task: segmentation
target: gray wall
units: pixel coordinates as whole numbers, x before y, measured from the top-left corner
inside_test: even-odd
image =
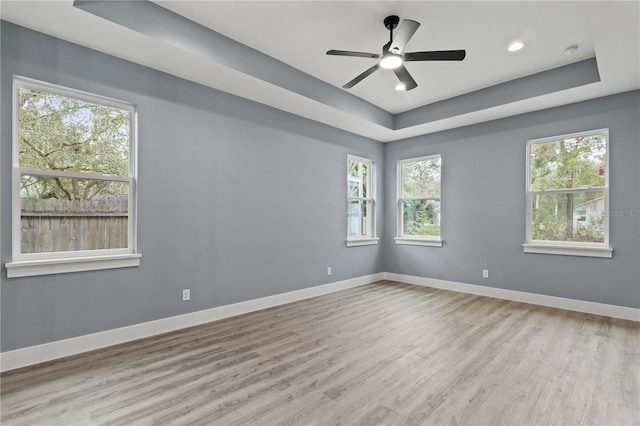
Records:
[[[139,187],[138,244],[143,257],[141,267],[7,280],[4,269],[0,280],[2,351],[6,351],[369,274],[386,271],[640,308],[640,218],[631,216],[611,217],[611,241],[615,250],[613,260],[522,253],[524,230],[524,147],[528,139],[606,127],[611,131],[611,210],[640,209],[639,91],[519,116],[384,145],[109,56],[2,22],[1,37],[0,256],[2,264],[10,260],[11,108],[11,77],[18,74],[136,103],[139,115]],[[393,245],[396,228],[396,160],[435,153],[443,154],[443,248]],[[345,156],[349,153],[374,159],[379,166],[378,234],[382,233],[382,246],[345,248],[346,218]],[[192,288],[192,301],[181,302],[181,288]],[[490,269],[490,280],[480,278],[482,268]],[[326,266],[333,266],[333,277],[326,276]]]
[[[1,262],[8,262],[11,256],[10,211],[11,169],[11,96],[12,74],[20,75],[120,99],[137,104],[139,123],[138,247],[143,256],[141,267],[135,268],[9,279],[3,269],[1,287],[2,351],[6,351],[346,279],[382,271],[381,246],[346,248],[346,155],[353,154],[370,158],[382,166],[384,145],[236,97],[4,22],[1,26],[1,205]],[[191,288],[192,301],[181,302],[181,288]],[[326,276],[326,266],[332,266],[333,276]],[[382,186],[382,174],[378,173],[378,186]],[[381,233],[383,220],[376,222]]]
[[[639,308],[640,305],[640,217],[632,215],[610,217],[610,241],[614,250],[613,259],[606,259],[523,253],[525,233],[525,146],[526,140],[602,128],[610,128],[610,210],[640,210],[640,91],[623,94],[395,142],[385,145],[385,223],[383,254],[385,271],[418,276]],[[442,155],[442,236],[445,244],[442,248],[395,245],[397,213],[395,173],[397,160],[438,153]],[[481,279],[481,269],[489,269],[490,279]]]

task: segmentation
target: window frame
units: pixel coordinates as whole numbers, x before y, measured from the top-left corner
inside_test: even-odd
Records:
[[[403,231],[404,227],[403,201],[417,200],[440,201],[441,215],[442,218],[442,154],[433,154],[424,156],[398,160],[397,165],[397,231],[395,239],[395,244],[404,245],[410,245],[439,247],[443,247],[442,232],[442,223],[440,226],[440,236],[426,236],[404,235]],[[436,158],[440,159],[440,197],[404,197],[402,166],[407,163],[431,160]]]
[[[612,257],[613,250],[610,246],[610,223],[608,214],[610,202],[610,137],[608,128],[578,132],[555,136],[528,140],[526,144],[525,199],[526,206],[525,239],[523,246],[523,252],[528,253],[609,258]],[[605,134],[605,151],[606,159],[605,184],[601,187],[587,187],[541,190],[533,190],[531,182],[531,149],[533,145],[592,135]],[[585,242],[536,240],[532,239],[532,208],[533,196],[537,194],[576,193],[579,192],[602,192],[604,199],[604,239],[603,243],[595,242]]]
[[[376,175],[375,164],[374,160],[349,154],[347,155],[346,172],[347,181],[346,184],[347,192],[347,232],[346,247],[353,247],[371,245],[375,245],[379,243],[379,238],[376,237],[376,217],[375,213],[376,201],[376,192],[375,177]],[[355,200],[367,202],[369,215],[367,219],[368,227],[371,231],[369,235],[353,236],[349,236],[348,208],[350,202]],[[351,160],[369,165],[369,172],[367,177],[368,197],[351,197],[349,191],[349,184],[348,180],[349,172],[349,161]]]
[[[12,260],[5,264],[8,278],[39,275],[139,266],[141,254],[137,253],[137,125],[137,111],[133,104],[107,97],[55,84],[14,75],[12,91],[12,195],[11,203],[12,219]],[[94,174],[81,172],[58,171],[20,167],[19,158],[19,131],[18,127],[19,111],[19,92],[21,88],[36,90],[76,99],[90,103],[103,105],[125,110],[130,113],[129,158],[128,176]],[[21,253],[21,207],[20,182],[23,175],[51,177],[73,178],[128,183],[128,222],[127,247],[114,249],[84,250],[37,253]]]

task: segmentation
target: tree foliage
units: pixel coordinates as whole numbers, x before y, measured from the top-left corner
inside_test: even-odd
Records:
[[[403,227],[403,235],[440,236],[439,210],[440,206],[439,198],[441,193],[441,157],[405,162],[401,164],[402,188],[401,198],[405,198],[402,203]]]
[[[557,190],[567,189],[567,192],[539,193],[534,195],[532,201],[532,231],[534,240],[602,242],[604,237],[603,228],[604,221],[603,212],[595,213],[595,208],[605,195],[603,191],[580,191],[581,188],[590,189],[603,187],[606,182],[606,134],[596,134],[535,144],[531,145],[531,186],[534,191]],[[578,221],[579,212],[584,210],[589,212],[583,223]]]
[[[440,227],[438,218],[439,202],[428,200],[411,200],[403,202],[403,235],[410,235],[435,236],[440,235]]]
[[[441,159],[438,157],[436,158],[414,161],[402,163],[402,198],[415,197],[439,197],[441,184]]]
[[[63,171],[106,175],[129,176],[130,127],[131,117],[129,111],[42,91],[21,87],[19,91],[18,112],[19,167],[53,171]],[[100,194],[106,196],[110,195],[127,194],[127,184],[90,179],[49,177],[24,175],[21,184],[21,193],[23,197],[30,198],[73,200],[90,200]]]
[[[606,140],[603,134],[573,138],[532,145],[531,152],[531,183],[534,190],[592,187],[602,187],[605,183],[606,161]]]

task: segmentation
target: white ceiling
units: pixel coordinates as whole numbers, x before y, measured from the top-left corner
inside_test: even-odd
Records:
[[[579,6],[573,3],[507,2],[338,2],[216,2],[158,1],[162,6],[282,61],[333,85],[341,86],[374,64],[373,59],[326,56],[326,50],[335,49],[380,53],[389,36],[382,22],[386,16],[393,14],[420,22],[421,26],[407,45],[406,51],[467,49],[467,56],[463,62],[413,62],[405,64],[420,86],[410,92],[398,93],[394,90],[397,80],[392,71],[379,71],[351,89],[352,93],[395,114],[440,100],[548,69],[594,56],[594,39],[598,38],[591,29],[600,12],[596,3]],[[506,46],[514,39],[524,40],[526,49],[516,54],[507,52]],[[562,52],[573,43],[581,45],[577,55],[568,56]]]
[[[394,114],[595,56],[601,78],[600,82],[398,130],[389,129],[334,107],[222,65],[214,61],[98,17],[74,7],[71,1],[1,1],[0,10],[2,19],[265,104],[378,140],[388,141],[560,105],[640,88],[640,2],[594,1],[502,2],[413,1],[405,2],[367,1],[281,1],[154,1],[159,5],[339,88],[374,63],[371,59],[325,56],[328,49],[352,50],[378,53],[388,40],[388,32],[381,23],[385,16],[394,14],[422,23],[405,51],[467,49],[467,58],[461,62],[426,62],[405,64],[419,86],[410,92],[395,92],[396,76],[382,69],[348,91],[352,94]],[[516,53],[507,52],[506,47],[513,40],[524,40],[526,48]],[[567,56],[563,49],[574,44],[579,45],[578,54]]]

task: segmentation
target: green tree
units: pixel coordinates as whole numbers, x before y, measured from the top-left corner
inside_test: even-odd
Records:
[[[441,162],[439,156],[438,158],[428,159],[417,161],[407,162],[402,164],[403,192],[404,197],[440,197],[440,184],[441,180],[440,171]]]
[[[406,235],[424,235],[435,236],[440,235],[440,228],[437,222],[436,206],[440,203],[430,200],[412,200],[403,202],[403,220],[404,228],[403,233]]]
[[[21,87],[19,91],[18,108],[19,167],[43,170],[87,173],[101,175],[129,176],[130,124],[131,115],[129,111],[55,94]],[[63,200],[91,200],[98,194],[121,194],[127,192],[127,185],[122,183],[88,179],[23,175],[21,183],[21,196],[27,198],[51,198]]]
[[[402,198],[410,198],[402,200],[403,234],[408,235],[437,236],[441,234],[436,211],[439,207],[439,201],[441,190],[441,157],[435,157],[402,163]]]
[[[533,190],[570,189],[603,187],[606,181],[606,134],[597,134],[535,144],[531,148],[531,184]],[[602,218],[591,219],[589,225],[578,229],[574,229],[575,208],[586,203],[593,202],[604,195],[602,191],[581,191],[549,194],[535,194],[533,201],[533,239],[567,241],[599,241],[602,237]]]

